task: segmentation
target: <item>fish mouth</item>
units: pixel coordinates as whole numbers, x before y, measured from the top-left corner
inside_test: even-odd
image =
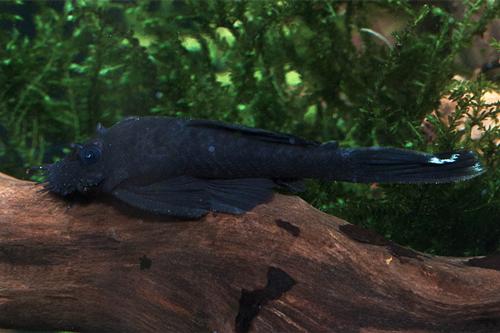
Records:
[[[44,188],[51,192],[64,196],[66,196],[76,191],[77,190],[75,180],[78,176],[72,171],[71,162],[60,161],[53,164],[47,166],[46,175],[46,183],[44,186]]]
[[[102,176],[99,174],[93,174],[82,176],[81,173],[78,162],[73,165],[74,162],[66,162],[62,161],[37,169],[41,170],[46,179],[39,184],[43,186],[43,191],[55,193],[62,196],[67,196],[73,193],[78,192],[84,194],[91,194],[97,191],[102,182]]]
[[[43,186],[40,192],[51,192],[63,196],[67,196],[76,192],[86,195],[92,194],[98,191],[99,186],[102,184],[103,180],[102,174],[98,172],[91,172],[82,170],[80,163],[78,161],[68,160],[63,160],[56,163],[33,167],[27,170],[30,172],[40,172],[44,180],[36,184]]]
[[[62,196],[66,196],[76,191],[77,191],[77,185],[81,177],[78,163],[74,161],[63,160],[55,163],[38,166],[27,169],[28,173],[35,172],[39,172],[44,179],[44,180],[36,184],[43,186],[40,192],[51,192]]]

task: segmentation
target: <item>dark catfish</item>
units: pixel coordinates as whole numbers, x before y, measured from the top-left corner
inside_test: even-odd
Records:
[[[47,175],[46,189],[64,196],[74,192],[98,194],[106,193],[134,207],[151,212],[186,218],[198,218],[210,211],[240,214],[271,198],[274,188],[298,189],[300,180],[310,178],[331,181],[394,183],[435,183],[461,181],[481,174],[483,170],[473,152],[462,151],[435,155],[395,148],[374,147],[364,148],[340,148],[334,141],[323,143],[307,140],[291,135],[206,120],[187,120],[163,117],[127,118],[108,129],[99,127],[95,138],[82,145],[74,145],[74,152],[59,162],[43,167]]]

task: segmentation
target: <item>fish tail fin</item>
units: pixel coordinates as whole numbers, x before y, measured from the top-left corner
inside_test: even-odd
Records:
[[[449,153],[430,154],[426,153],[395,148],[371,147],[367,148],[341,149],[340,154],[343,168],[336,179],[354,182],[405,183],[442,183],[466,180],[480,175],[485,171],[474,153],[470,151],[461,151]]]

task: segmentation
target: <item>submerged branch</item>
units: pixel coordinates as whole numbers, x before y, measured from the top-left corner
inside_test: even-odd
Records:
[[[177,221],[156,217],[145,217],[104,202],[70,204],[49,194],[38,193],[35,184],[0,175],[0,327],[10,328],[71,330],[85,332],[389,332],[497,332],[500,324],[500,275],[498,258],[473,259],[433,257],[404,248],[346,222],[318,211],[297,197],[276,195],[272,202],[262,205],[242,216],[211,214],[198,221]]]

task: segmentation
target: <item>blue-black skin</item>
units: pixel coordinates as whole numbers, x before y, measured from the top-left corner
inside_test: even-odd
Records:
[[[151,212],[186,218],[198,218],[210,211],[240,214],[271,198],[273,188],[280,187],[296,188],[297,181],[306,178],[360,182],[434,183],[462,180],[476,176],[483,171],[473,153],[467,152],[434,155],[393,148],[372,147],[368,148],[340,149],[335,142],[320,143],[285,134],[204,120],[187,120],[163,117],[137,117],[124,120],[107,129],[99,127],[95,138],[83,145],[75,145],[75,151],[63,160],[45,167],[47,174],[46,189],[64,196],[74,192],[91,193],[107,193],[133,206]]]

